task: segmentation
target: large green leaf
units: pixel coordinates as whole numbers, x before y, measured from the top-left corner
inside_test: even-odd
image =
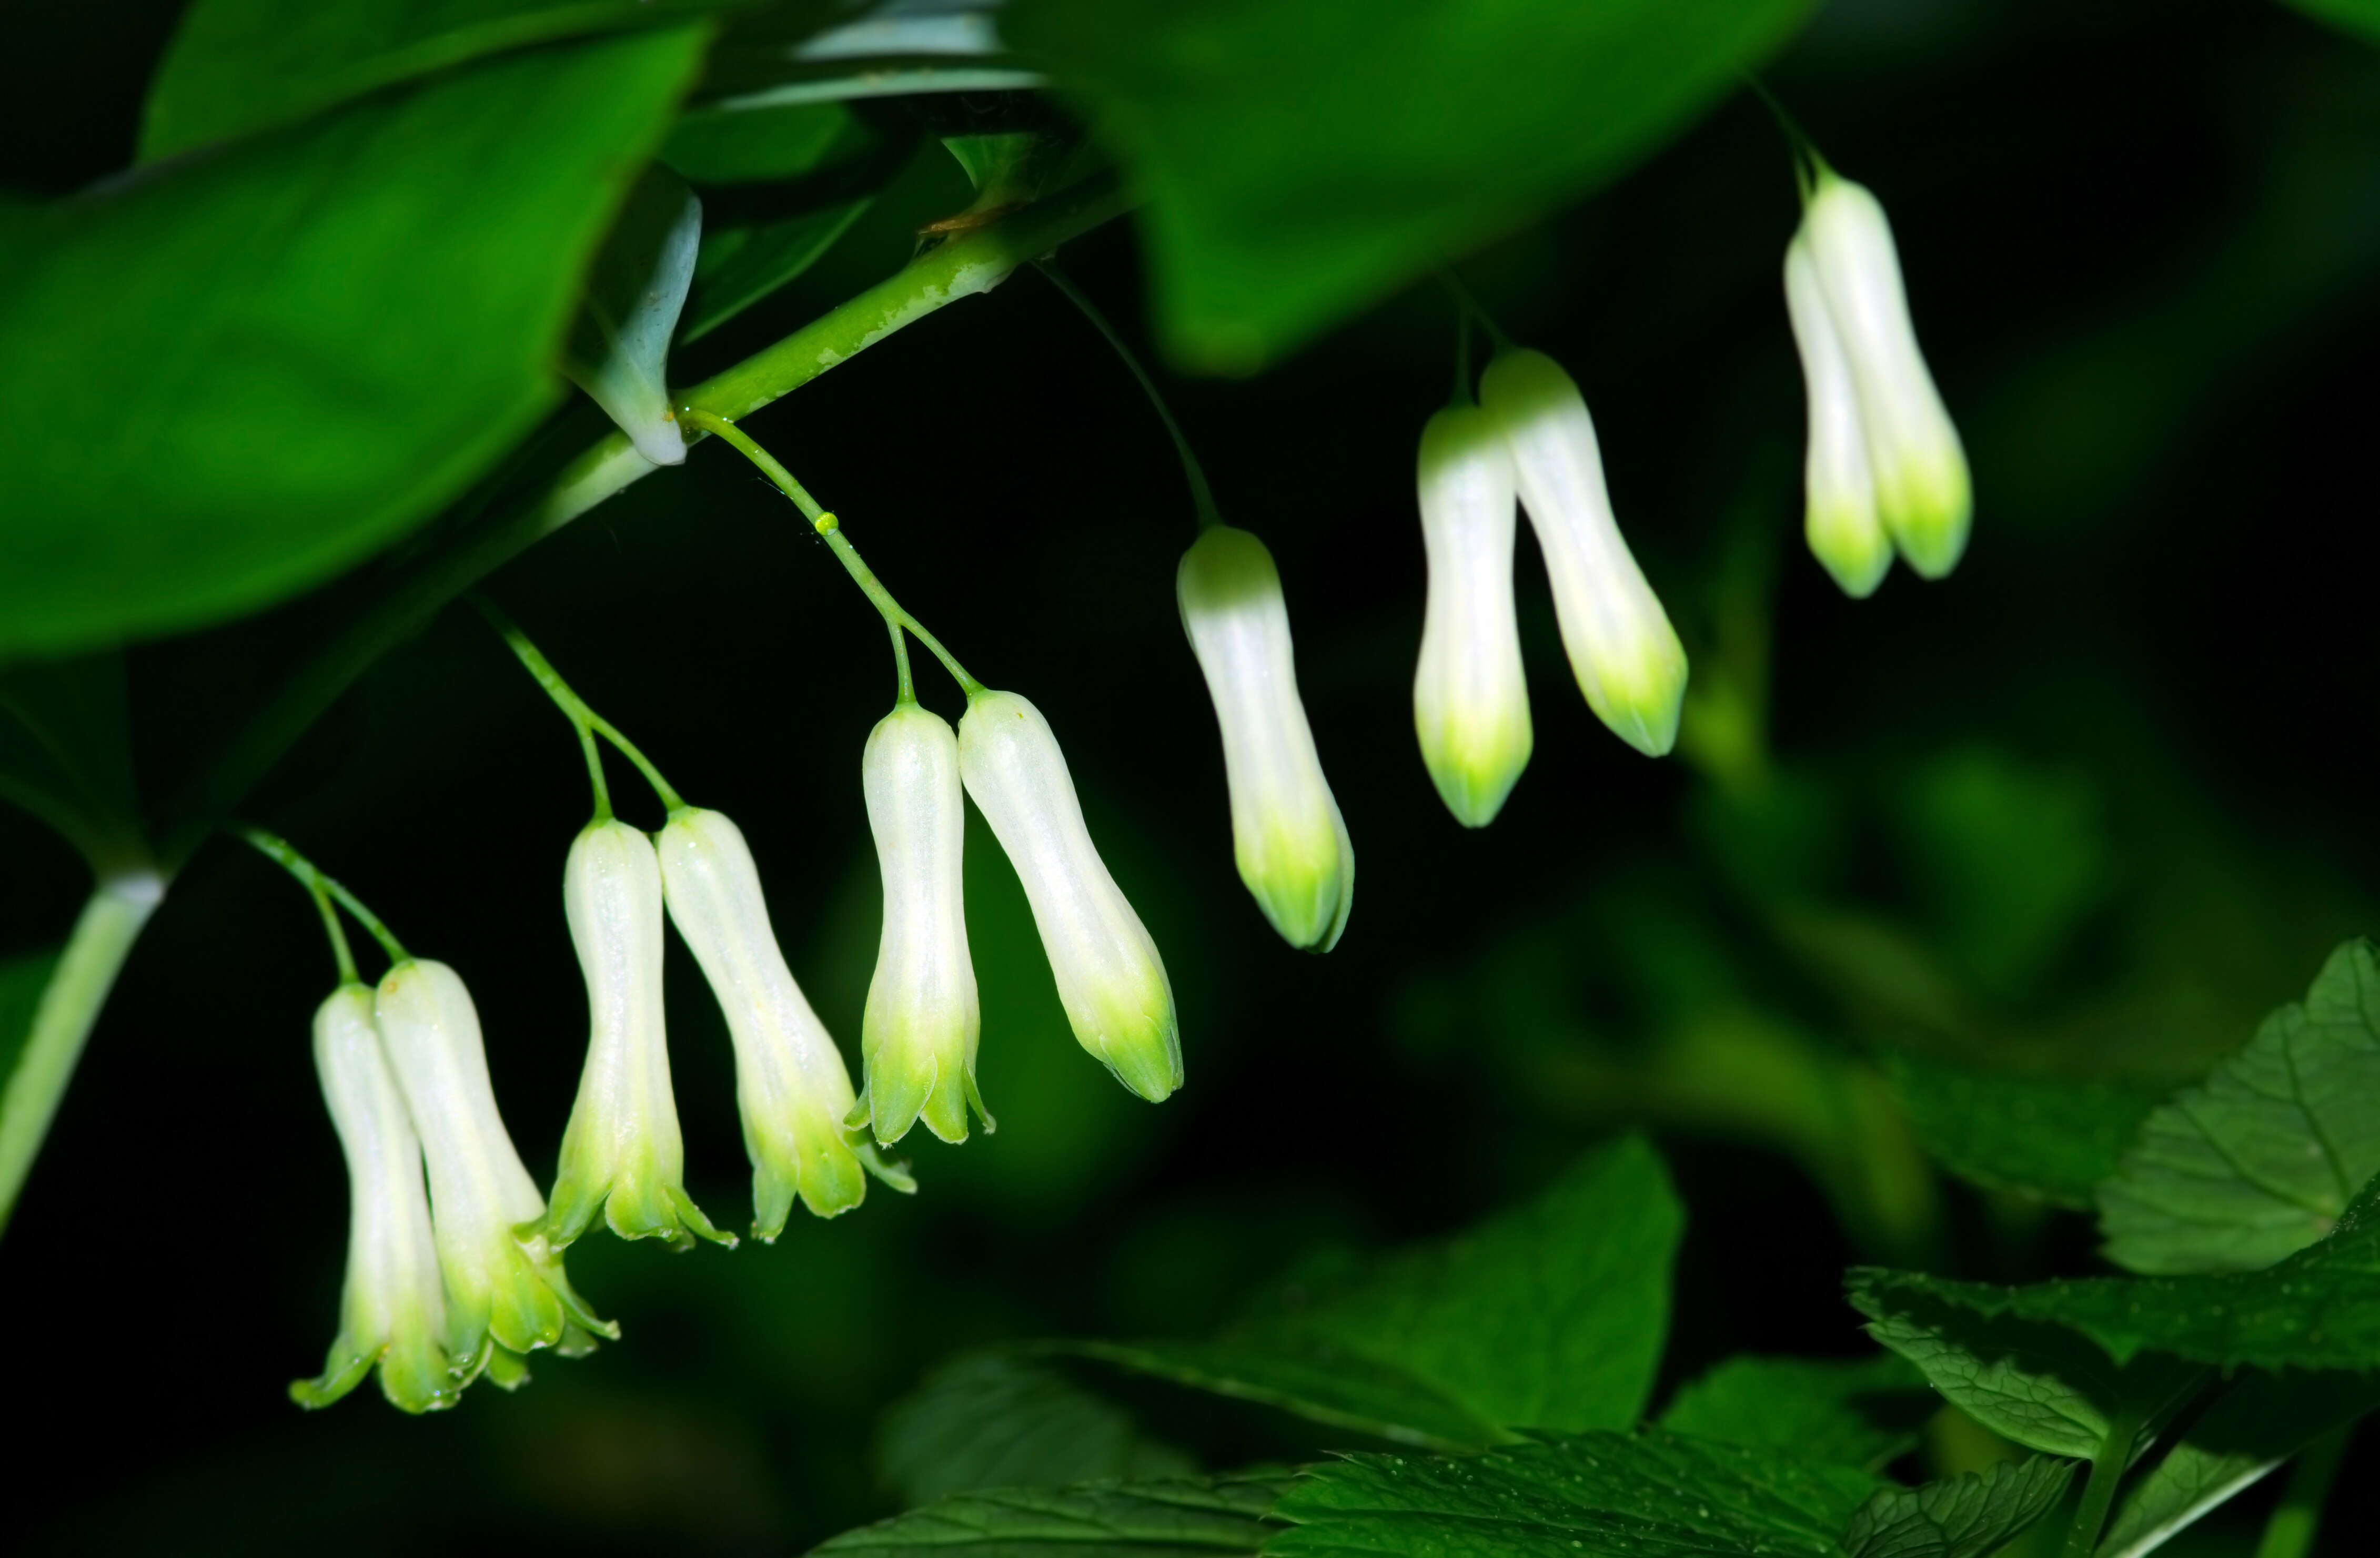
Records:
[[[1854,1513],[1842,1541],[1849,1558],[1987,1558],[2053,1509],[2070,1483],[2076,1462],[2038,1456],[1910,1488],[1894,1488],[1878,1492]]]
[[[1144,1480],[1191,1474],[1196,1467],[1184,1453],[1144,1435],[1126,1412],[1074,1384],[1053,1368],[1006,1351],[965,1354],[943,1366],[885,1412],[879,1438],[879,1469],[906,1504],[921,1504],[953,1492],[997,1487],[1055,1486],[1105,1479]]]
[[[1923,1374],[1903,1358],[1887,1351],[1867,1359],[1849,1360],[1743,1356],[1728,1359],[1682,1389],[1662,1415],[1658,1425],[1671,1431],[1752,1447],[1788,1451],[1803,1458],[1876,1469],[1917,1445],[1915,1430],[1939,1405]]]
[[[2204,1085],[2190,1090],[2147,1117],[2118,1173],[2097,1191],[2107,1256],[2131,1270],[2156,1274],[2252,1271],[2265,1267],[2326,1236],[2357,1190],[2380,1171],[2380,963],[2370,942],[2344,944],[2328,959],[2303,1001],[2268,1016],[2244,1051],[2222,1063]]]
[[[0,801],[11,802],[45,822],[81,851],[97,875],[104,876],[137,863],[146,852],[132,767],[122,655],[113,652],[19,666],[0,673]]]
[[[1760,1553],[1830,1558],[1850,1516],[1880,1485],[1862,1471],[1655,1431],[1556,1437],[1470,1458],[1360,1455],[1311,1468],[1283,1497],[1275,1513],[1293,1524],[1266,1543],[1267,1558],[1368,1558],[1387,1554],[1463,1554],[1466,1558],[1718,1558]]]
[[[1135,1558],[1201,1558],[1213,1553],[1253,1554],[1264,1539],[1267,1516],[1283,1488],[1285,1479],[1244,1474],[1143,1483],[1097,1483],[1062,1489],[1013,1489],[959,1494],[882,1522],[837,1535],[812,1551],[847,1558],[1100,1558],[1128,1554]]]
[[[0,256],[0,654],[63,651],[191,625],[263,605],[352,562],[430,514],[520,437],[562,390],[552,365],[588,260],[699,58],[700,31],[683,29],[603,39],[508,57],[41,210]]]
[[[1109,1361],[1226,1394],[1269,1402],[1321,1420],[1425,1445],[1479,1446],[1520,1427],[1572,1431],[1633,1424],[1642,1413],[1666,1337],[1672,1262],[1683,1214],[1657,1153],[1631,1138],[1587,1154],[1536,1200],[1451,1239],[1393,1256],[1343,1280],[1304,1285],[1300,1298],[1208,1343],[1097,1346],[1085,1349]]]
[[[2121,1424],[2155,1426],[2180,1408],[2200,1382],[2204,1371],[2161,1356],[2116,1364],[2082,1337],[2055,1323],[1977,1311],[1940,1296],[1924,1277],[1903,1282],[1899,1274],[1855,1270],[1850,1281],[1852,1301],[1870,1319],[1869,1335],[1918,1367],[1949,1401],[2002,1436],[2033,1450],[2082,1459],[2098,1460]],[[2149,1435],[2137,1432],[2120,1448],[2129,1455],[2145,1446]]]
[[[2380,0],[2285,0],[2293,7],[2376,42],[2380,42]]]
[[[1002,30],[1021,53],[1048,63],[1055,86],[1079,99],[1148,199],[1146,222],[1160,327],[1168,350],[1184,364],[1218,371],[1251,371],[1432,268],[1626,171],[1726,91],[1799,26],[1808,0],[1599,0],[1567,5],[1473,0],[1170,0],[1121,13],[1102,0],[1017,0]]]
[[[2077,1211],[2090,1207],[2095,1188],[2113,1173],[2155,1100],[2143,1093],[2111,1083],[1987,1073],[1914,1055],[1888,1057],[1887,1070],[1925,1149],[1953,1174],[1985,1188],[2011,1191]]]
[[[750,0],[196,0],[188,12],[150,90],[142,131],[140,158],[152,161],[207,143],[287,124],[380,89],[504,51],[580,35],[673,22]],[[788,7],[780,0],[778,9],[806,10],[821,20],[830,7],[820,0]]]

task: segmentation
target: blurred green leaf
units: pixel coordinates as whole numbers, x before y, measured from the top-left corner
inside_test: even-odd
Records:
[[[1658,1421],[1671,1432],[1761,1449],[1785,1451],[1807,1459],[1875,1470],[1917,1446],[1916,1429],[1939,1405],[1922,1372],[1895,1353],[1853,1360],[1743,1356],[1727,1359],[1682,1389]]]
[[[2128,1420],[2155,1425],[2179,1409],[2204,1371],[2162,1356],[2120,1364],[2058,1323],[1976,1310],[1943,1295],[1935,1280],[1866,1269],[1851,1273],[1851,1302],[1871,1320],[1866,1329],[1876,1340],[1917,1366],[1948,1400],[1994,1431],[2028,1449],[2082,1459],[2098,1459],[2115,1425]]]
[[[562,390],[552,365],[587,262],[699,57],[700,32],[684,29],[584,42],[507,58],[46,208],[0,258],[0,653],[55,652],[185,627],[258,607],[321,578],[422,520],[516,441]]]
[[[1100,0],[1019,0],[1002,28],[1022,54],[1048,63],[1055,87],[1080,99],[1149,202],[1146,221],[1160,334],[1175,359],[1209,371],[1251,372],[1426,272],[1627,171],[1791,36],[1808,8],[1805,0],[1598,0],[1592,4],[1490,6],[1451,0],[1383,6],[1360,0],[1176,0],[1122,18]]]
[[[1359,1455],[1309,1467],[1281,1500],[1276,1514],[1293,1525],[1266,1543],[1267,1558],[1454,1553],[1469,1558],[1704,1558],[1738,1553],[1831,1554],[1852,1514],[1879,1485],[1864,1472],[1653,1431],[1556,1437],[1467,1458]]]
[[[2097,1550],[2100,1558],[2138,1558],[2257,1480],[2315,1439],[2380,1406],[2380,1379],[2368,1374],[2331,1373],[2285,1376],[2248,1370],[2219,1390],[2205,1408],[2182,1419],[2173,1443],[2125,1488]]]
[[[905,1505],[917,1506],[954,1492],[999,1487],[1051,1487],[1106,1479],[1142,1481],[1193,1475],[1198,1468],[1187,1455],[1143,1434],[1126,1412],[1075,1385],[1056,1370],[1005,1350],[965,1354],[943,1365],[885,1413],[879,1437],[879,1468]]]
[[[771,293],[795,280],[838,242],[870,204],[865,199],[761,225],[726,228],[707,237],[698,262],[695,285],[686,315],[683,339],[689,342],[705,335]]]
[[[1268,1514],[1287,1482],[1283,1478],[1242,1474],[1207,1479],[1087,1484],[1064,1489],[1012,1489],[958,1494],[936,1504],[834,1537],[812,1550],[816,1554],[869,1555],[873,1558],[917,1558],[963,1551],[972,1558],[1099,1558],[1103,1554],[1133,1554],[1136,1558],[1190,1558],[1215,1552],[1254,1554],[1266,1537]]]
[[[1878,1492],[1854,1513],[1842,1540],[1848,1558],[1985,1558],[2037,1522],[2059,1501],[2071,1479],[2075,1462],[2036,1455],[1911,1488],[1894,1488]]]
[[[683,177],[697,185],[735,185],[809,179],[825,173],[845,170],[878,158],[887,141],[896,141],[905,155],[906,142],[837,103],[742,111],[712,107],[689,109],[680,116],[658,155]]]
[[[2375,42],[2380,42],[2380,0],[2284,0],[2287,4],[2302,12]]]
[[[1311,1284],[1211,1343],[1090,1344],[1087,1355],[1203,1388],[1270,1404],[1321,1420],[1415,1443],[1475,1447],[1500,1438],[1496,1430],[1547,1428],[1571,1431],[1634,1423],[1645,1407],[1667,1335],[1672,1263],[1682,1228],[1682,1212],[1658,1154],[1633,1137],[1586,1154],[1536,1200],[1443,1242],[1391,1256],[1339,1281]]]
[[[615,30],[652,27],[694,18],[750,0],[350,0],[328,5],[298,0],[197,0],[187,14],[150,90],[139,156],[149,163],[203,144],[292,123],[387,86],[525,46]],[[804,13],[813,26],[831,13],[830,0],[772,0],[775,10]]]
[[[2118,1171],[2097,1192],[2106,1255],[2119,1266],[2152,1274],[2254,1271],[2266,1267],[2327,1235],[2357,1190],[2380,1172],[2380,963],[2370,942],[2345,943],[2327,959],[2303,1002],[2285,1006],[2265,1020],[2246,1049],[2222,1063],[2204,1086],[2189,1090],[2148,1117]]]
[[[26,1048],[40,999],[59,961],[62,948],[53,948],[0,960],[0,1093],[4,1093]]]
[[[112,651],[75,658],[22,665],[0,673],[0,801],[13,802],[51,827],[76,847],[102,877],[137,859],[144,852],[142,819],[135,789],[126,703],[123,656]]]
[[[1985,1188],[2017,1192],[2059,1207],[2080,1210],[2090,1208],[2095,1188],[2116,1171],[2122,1154],[2156,1101],[2148,1094],[2114,1083],[1980,1072],[1954,1066],[1929,1057],[1903,1053],[1886,1056],[1884,1066],[1925,1151],[1951,1172]]]

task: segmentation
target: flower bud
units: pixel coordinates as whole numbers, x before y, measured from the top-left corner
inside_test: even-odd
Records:
[[[674,814],[658,839],[665,900],[671,919],[693,952],[721,1005],[735,1052],[738,1096],[747,1153],[754,1165],[755,1237],[771,1242],[782,1232],[796,1195],[815,1215],[832,1216],[861,1202],[873,1155],[847,1141],[842,1122],[856,1100],[843,1057],[791,975],[771,928],[755,863],[738,827],[721,813],[686,807]],[[914,1189],[905,1178],[879,1169],[896,1188]]]
[[[1592,710],[1619,736],[1650,756],[1665,755],[1673,745],[1688,670],[1682,646],[1618,529],[1609,502],[1593,422],[1574,380],[1552,359],[1533,350],[1505,350],[1497,354],[1481,379],[1480,404],[1501,428],[1513,461],[1517,489],[1544,555],[1564,645],[1579,684]]]
[[[1177,597],[1183,621],[1206,681],[1221,731],[1238,873],[1276,930],[1293,947],[1327,953],[1338,942],[1351,910],[1354,866],[1351,841],[1321,766],[1295,682],[1292,638],[1280,576],[1267,547],[1249,531],[1212,525],[1184,556],[1177,574]]]
[[[1914,339],[1890,226],[1879,203],[1867,189],[1822,169],[1806,204],[1802,232],[1854,387],[1876,510],[1885,529],[1912,569],[1927,579],[1943,577],[1955,567],[1967,543],[1972,514],[1971,479],[1963,449]]]
[[[292,1383],[291,1397],[307,1407],[324,1407],[346,1395],[377,1363],[382,1390],[393,1405],[415,1413],[452,1407],[459,1392],[445,1348],[447,1315],[418,1138],[387,1063],[373,1019],[373,992],[360,984],[348,984],[325,999],[314,1017],[312,1047],[322,1093],[346,1160],[350,1196],[349,1249],[341,1304],[341,1325],[320,1378]]]
[[[1844,347],[1831,318],[1805,234],[1798,234],[1789,246],[1784,272],[1789,314],[1803,368],[1809,409],[1809,431],[1805,467],[1805,536],[1810,550],[1848,596],[1862,599],[1873,593],[1890,567],[1894,548],[1877,513],[1855,385]]]
[[[657,465],[681,465],[686,455],[683,431],[675,420],[666,380],[667,352],[690,286],[699,246],[701,217],[700,200],[673,175],[654,167],[642,175],[593,267],[580,316],[564,359],[564,369],[614,421],[646,460]]]
[[[981,691],[972,694],[958,733],[960,768],[966,791],[984,814],[1026,890],[1071,1027],[1082,1047],[1105,1063],[1126,1088],[1150,1102],[1160,1102],[1183,1083],[1183,1071],[1173,996],[1154,942],[1110,875],[1089,837],[1062,753],[1046,720],[1029,701],[1014,693]]]
[[[577,1096],[563,1138],[559,1172],[543,1228],[556,1249],[565,1248],[585,1230],[600,1209],[613,1231],[624,1239],[659,1236],[684,1249],[695,1234],[731,1245],[735,1241],[713,1227],[683,1190],[683,1142],[674,1106],[665,1040],[662,996],[663,892],[655,847],[643,832],[608,817],[589,825],[573,843],[565,865],[564,906],[589,993],[590,1036]]]
[[[1438,411],[1424,428],[1417,467],[1417,493],[1427,561],[1427,600],[1414,695],[1415,727],[1426,765],[1445,804],[1463,826],[1481,828],[1495,818],[1532,755],[1533,733],[1515,615],[1512,573],[1515,527],[1515,479],[1511,456],[1495,419],[1477,406],[1456,406]]]
[[[616,1339],[617,1327],[594,1317],[566,1281],[559,1252],[528,1226],[542,1217],[546,1206],[505,1130],[493,1096],[478,1016],[463,982],[449,966],[429,960],[407,960],[389,969],[376,993],[375,1016],[388,1059],[423,1146],[432,1200],[432,1227],[447,1299],[451,1348],[471,1371],[487,1365],[492,1342],[519,1354],[565,1342],[571,1325]]]
[[[964,815],[957,739],[946,720],[914,703],[903,703],[873,728],[863,755],[863,788],[882,879],[883,912],[879,957],[865,1007],[863,1040],[867,1081],[847,1124],[869,1124],[880,1143],[896,1142],[920,1117],[936,1137],[953,1143],[966,1139],[969,1103],[991,1129],[974,1077],[980,1012],[964,918],[962,863]]]

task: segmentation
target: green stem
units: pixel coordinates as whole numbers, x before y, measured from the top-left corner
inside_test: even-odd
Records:
[[[343,907],[370,933],[394,963],[409,960],[407,952],[383,922],[341,883],[325,874],[286,840],[259,827],[235,824],[225,828],[284,867],[319,899],[325,894]],[[358,979],[344,934],[325,912],[343,974],[349,982]]]
[[[164,894],[168,877],[153,867],[120,872],[103,879],[87,902],[53,970],[36,1007],[23,1046],[0,1094],[0,1230],[5,1228],[94,1024],[133,945]]]
[[[1457,331],[1454,381],[1449,405],[1455,407],[1468,407],[1476,402],[1473,389],[1473,321],[1469,310],[1458,306],[1456,312]]]
[[[1105,316],[1049,257],[1036,260],[1037,267],[1101,333],[1136,380],[1175,446],[1192,498],[1200,532],[1222,522],[1204,469],[1150,374]]]
[[[467,599],[494,629],[568,719],[581,745],[591,785],[596,823],[610,821],[613,812],[594,732],[595,715],[512,619],[481,591],[468,591]]]
[[[2270,1516],[2254,1558],[2306,1558],[2312,1551],[2322,1513],[2353,1433],[2353,1423],[2318,1438],[2299,1455],[2281,1502]]]
[[[1499,350],[1511,349],[1515,344],[1479,302],[1461,278],[1449,267],[1439,270],[1438,277],[1453,297],[1459,308],[1483,329]]]
[[[2064,1558],[2091,1558],[2110,1511],[2119,1483],[2129,1467],[2140,1421],[2139,1414],[2121,1410],[2111,1418],[2107,1432],[2092,1465],[2082,1497],[2070,1526],[2063,1550]]]
[[[168,865],[186,860],[306,730],[385,651],[418,632],[443,605],[531,545],[654,470],[620,433],[603,437],[563,468],[543,489],[519,501],[483,501],[455,540],[400,568],[385,590],[355,612],[238,726],[174,801],[163,853]],[[769,347],[686,392],[687,400],[737,418],[774,401],[905,326],[959,298],[988,291],[1021,264],[1121,214],[1129,205],[1119,177],[1104,175],[1079,183],[919,256],[907,267]]]
[[[1744,78],[1746,84],[1772,115],[1786,140],[1799,191],[1805,202],[1812,197],[1819,177],[1828,170],[1828,164],[1792,115],[1759,79],[1747,73]]]
[[[728,419],[690,405],[680,409],[681,421],[717,437],[746,456],[800,509],[892,629],[904,701],[914,701],[902,631],[914,634],[946,668],[970,697],[985,690],[917,619],[903,608],[861,560],[855,547],[842,532],[838,516],[823,508],[781,462]]]

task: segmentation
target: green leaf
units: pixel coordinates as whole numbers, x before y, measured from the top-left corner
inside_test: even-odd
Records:
[[[1874,1470],[1917,1446],[1916,1428],[1938,1407],[1924,1374],[1895,1353],[1853,1360],[1742,1356],[1727,1359],[1681,1390],[1658,1420],[1664,1430],[1746,1446],[1791,1452],[1803,1458]]]
[[[1915,1364],[1949,1401],[2008,1440],[2043,1453],[2095,1461],[2119,1423],[2145,1423],[2151,1430],[2182,1406],[2203,1378],[2204,1371],[2161,1356],[2119,1365],[2084,1339],[2056,1323],[1976,1311],[1940,1295],[1940,1287],[1965,1286],[1869,1269],[1850,1274],[1851,1300],[1871,1322],[1866,1330],[1877,1342]],[[2131,1442],[2135,1452],[2149,1442],[2144,1432]]]
[[[0,673],[0,800],[14,803],[42,821],[77,847],[101,877],[135,864],[145,854],[142,821],[134,782],[121,654],[107,653],[20,666]]]
[[[1418,1444],[1475,1448],[1523,1426],[1572,1431],[1633,1424],[1642,1413],[1659,1359],[1668,1322],[1672,1264],[1683,1215],[1658,1154],[1633,1137],[1587,1154],[1536,1200],[1454,1238],[1380,1261],[1354,1277],[1309,1286],[1292,1302],[1208,1344],[1085,1345],[1086,1355],[1226,1395],[1267,1402],[1322,1421]]]
[[[2095,1186],[2112,1175],[2156,1099],[2117,1084],[1971,1071],[1927,1057],[1899,1053],[1886,1057],[1885,1068],[1924,1147],[1949,1171],[1984,1188],[2016,1192],[2059,1207],[2089,1209]]]
[[[1468,1558],[1714,1558],[1751,1553],[1833,1555],[1845,1523],[1879,1484],[1857,1470],[1649,1430],[1560,1437],[1465,1458],[1360,1455],[1310,1468],[1279,1503],[1277,1516],[1294,1524],[1267,1542],[1266,1558],[1365,1558],[1389,1554],[1462,1554]]]
[[[152,87],[144,113],[140,158],[148,163],[207,143],[292,123],[381,89],[523,46],[623,29],[647,28],[694,18],[737,4],[740,0],[346,0],[336,5],[300,0],[198,0],[188,11]],[[814,23],[829,14],[825,0],[796,6]]]
[[[701,33],[684,29],[575,44],[511,57],[42,209],[0,256],[0,653],[53,653],[194,625],[264,605],[345,566],[427,517],[520,438],[562,391],[552,365],[588,261],[698,59]]]
[[[1210,371],[1250,372],[1425,272],[1622,174],[1680,130],[1792,34],[1809,8],[1806,0],[1609,0],[1580,5],[1482,5],[1474,0],[1182,0],[1136,9],[1125,26],[1103,0],[1017,0],[1002,29],[1020,53],[1048,64],[1055,87],[1079,99],[1148,200],[1145,224],[1161,339],[1176,360]]]
[[[2373,42],[2380,42],[2380,0],[2284,0],[2296,9]]]
[[[817,1553],[874,1558],[922,1558],[956,1552],[967,1558],[1100,1558],[1106,1554],[1130,1554],[1136,1558],[1194,1558],[1211,1553],[1254,1554],[1265,1537],[1267,1516],[1285,1485],[1284,1479],[1245,1474],[1206,1479],[1134,1483],[1096,1483],[1063,1489],[1011,1489],[962,1494],[832,1538],[812,1551]]]
[[[2284,1007],[2264,1021],[2247,1048],[2221,1064],[2209,1080],[2148,1117],[2116,1175],[2097,1191],[2107,1255],[2115,1263],[2153,1275],[2261,1270],[2326,1236],[2357,1190],[2380,1171],[2380,963],[2370,942],[2341,945],[2327,960],[2303,1002]]]
[[[2035,1523],[2058,1504],[2070,1480],[2076,1462],[2036,1456],[1908,1489],[1895,1488],[1876,1493],[1852,1516],[1842,1542],[1849,1558],[1985,1558]]]
[[[1055,1370],[1002,1350],[965,1355],[944,1365],[885,1413],[879,1441],[879,1468],[906,1505],[921,1504],[951,1493],[994,1487],[1054,1486],[1103,1479],[1147,1480],[1192,1474],[1197,1467],[1182,1451],[1144,1436],[1126,1412],[1072,1383]]]
[[[2254,1482],[2319,1437],[2380,1407],[2380,1377],[2344,1373],[2282,1375],[2248,1370],[2216,1394],[2210,1403],[2179,1421],[2174,1441],[2128,1485],[2097,1550],[2098,1558],[2139,1558]]]

